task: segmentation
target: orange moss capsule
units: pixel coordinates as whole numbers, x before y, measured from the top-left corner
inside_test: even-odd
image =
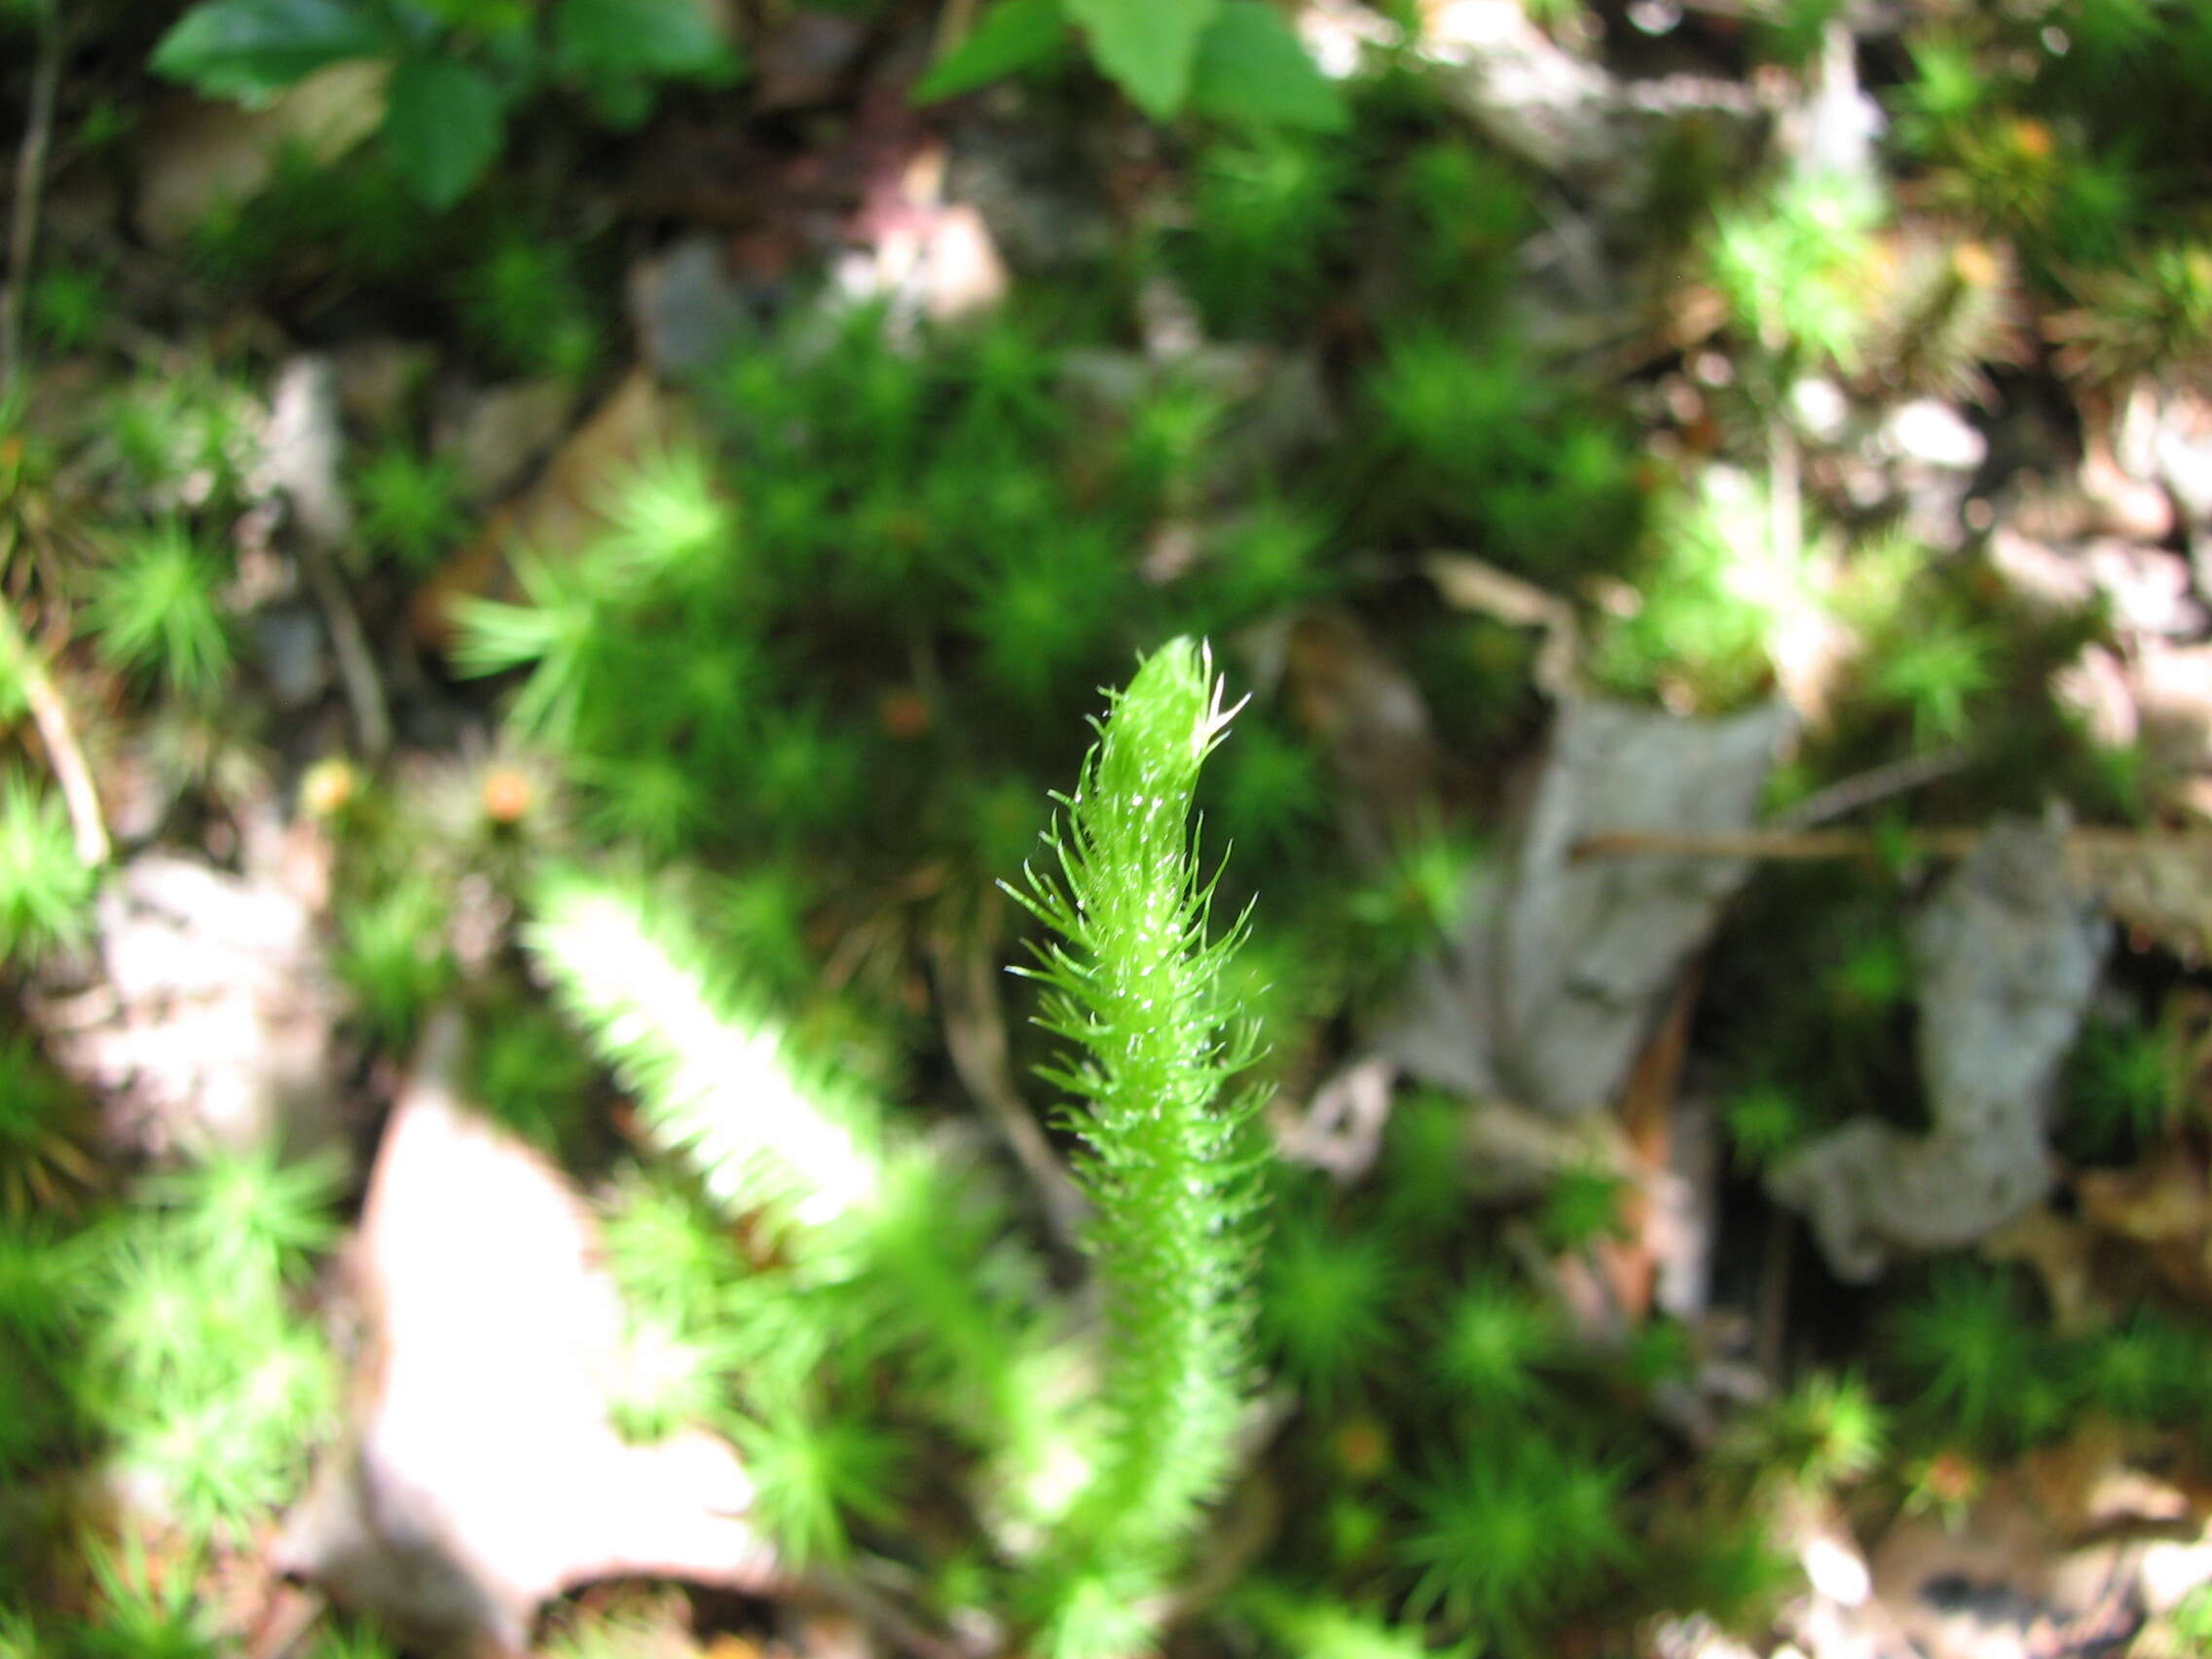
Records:
[[[1951,255],[1952,270],[1959,281],[1973,289],[1993,289],[2002,282],[2004,274],[2002,262],[1987,244],[1976,240],[1967,240],[1956,244]]]
[[[336,817],[351,803],[358,793],[360,776],[350,761],[340,756],[317,760],[303,776],[299,788],[299,809],[309,817],[325,820]]]
[[[519,768],[509,765],[498,765],[488,770],[482,783],[481,795],[484,813],[491,821],[501,826],[515,826],[531,810],[535,799],[535,789],[531,779]]]
[[[2014,146],[2021,155],[2031,160],[2040,161],[2049,158],[2054,151],[2054,139],[2048,127],[2042,122],[2031,118],[2021,118],[2012,123],[2011,135]]]
[[[1360,1417],[1344,1423],[1335,1434],[1334,1449],[1337,1461],[1348,1476],[1356,1480],[1369,1480],[1383,1472],[1390,1464],[1392,1452],[1383,1426],[1371,1418]]]
[[[885,692],[878,705],[878,721],[885,733],[897,740],[909,741],[920,737],[933,723],[933,712],[927,697],[911,687],[898,687]]]

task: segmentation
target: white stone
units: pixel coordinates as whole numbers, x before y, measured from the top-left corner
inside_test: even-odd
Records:
[[[1952,405],[1934,398],[1909,401],[1893,411],[1882,428],[1886,446],[1902,458],[1944,468],[1968,471],[1979,466],[1987,452],[1986,440]]]

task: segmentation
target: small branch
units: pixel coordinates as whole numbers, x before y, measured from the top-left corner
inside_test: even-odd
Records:
[[[1262,1474],[1239,1484],[1220,1525],[1203,1538],[1195,1564],[1185,1579],[1165,1601],[1162,1617],[1165,1624],[1181,1623],[1228,1594],[1245,1575],[1277,1534],[1282,1517],[1281,1497],[1272,1481]],[[1278,1426],[1284,1414],[1278,1413],[1273,1426]]]
[[[63,29],[57,10],[43,11],[38,26],[38,55],[33,69],[26,126],[18,158],[8,246],[7,288],[0,305],[0,392],[12,388],[22,372],[22,322],[37,236],[45,168],[63,55]]]
[[[1393,1061],[1371,1054],[1350,1063],[1324,1081],[1313,1092],[1303,1111],[1274,1126],[1277,1154],[1288,1161],[1321,1169],[1343,1187],[1365,1179],[1379,1156],[1398,1068]]]
[[[1801,831],[1956,773],[1967,765],[1972,757],[1968,750],[1955,746],[1925,755],[1914,756],[1871,769],[1814,793],[1776,820],[1778,828]]]
[[[1753,1351],[1753,1361],[1760,1374],[1771,1382],[1781,1378],[1789,1292],[1796,1237],[1796,1218],[1790,1210],[1777,1206],[1770,1212],[1757,1287]]]
[[[110,846],[93,779],[76,736],[64,703],[46,667],[24,634],[11,603],[0,605],[0,655],[13,659],[21,680],[24,696],[63,798],[71,824],[77,856],[87,868],[97,869],[109,860]]]
[[[977,0],[946,0],[933,32],[933,59],[941,59],[966,40],[974,26]]]
[[[1697,858],[1783,863],[1868,858],[1893,849],[1918,858],[1954,859],[1969,856],[1984,837],[1984,830],[1945,829],[1910,831],[1892,838],[1862,831],[1775,829],[1728,832],[1613,831],[1585,836],[1571,851],[1574,861],[1625,857]],[[2071,829],[2062,837],[2068,855],[2103,859],[2145,853],[2172,853],[2212,857],[2212,833],[2200,831],[2142,831],[2107,829]]]
[[[1886,845],[1901,845],[1915,853],[1938,857],[1962,857],[1979,841],[1982,831],[1971,830],[1922,831],[1889,844],[1867,832],[1853,830],[1754,830],[1729,832],[1615,831],[1589,835],[1575,845],[1572,856],[1577,862],[1602,858],[1636,857],[1695,858],[1771,862],[1809,862],[1872,857]]]
[[[322,1614],[324,1603],[320,1594],[294,1584],[278,1582],[255,1623],[246,1634],[245,1659],[290,1659],[303,1650],[308,1637]]]
[[[323,546],[313,536],[302,536],[300,554],[302,568],[329,628],[333,649],[363,751],[371,758],[383,756],[390,747],[392,734],[384,688],[357,613]]]
[[[1796,436],[1786,416],[1778,414],[1770,418],[1767,427],[1769,469],[1769,558],[1787,571],[1795,572],[1803,553],[1803,524],[1801,458]]]
[[[89,868],[95,869],[107,864],[111,849],[94,782],[58,691],[41,664],[26,658],[23,672],[25,696],[62,795],[72,828],[78,859]]]
[[[1564,701],[1572,695],[1581,657],[1581,644],[1573,607],[1562,598],[1464,552],[1438,549],[1423,557],[1423,571],[1445,600],[1456,608],[1491,616],[1510,626],[1539,628],[1543,639],[1531,674],[1537,688],[1556,700]]]
[[[871,1629],[897,1651],[920,1659],[985,1659],[988,1647],[932,1628],[907,1606],[907,1598],[895,1593],[889,1584],[866,1582],[862,1572],[868,1564],[866,1558],[852,1571],[840,1574],[807,1573],[793,1581],[793,1586],[812,1593]]]
[[[933,931],[929,941],[935,967],[947,1051],[962,1083],[980,1105],[1033,1185],[1055,1244],[1068,1253],[1077,1253],[1088,1206],[1014,1082],[1007,1036],[997,998],[997,977],[981,938],[949,925]]]

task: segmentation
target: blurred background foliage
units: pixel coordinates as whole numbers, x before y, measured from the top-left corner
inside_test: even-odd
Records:
[[[1266,1030],[1272,1222],[1251,1317],[1266,1368],[1241,1488],[1192,1561],[1160,1567],[1176,1651],[1332,1655],[1664,1651],[1687,1630],[1767,1650],[1803,1637],[1815,1542],[1966,1517],[1994,1486],[2093,1439],[2169,1480],[2202,1522],[2211,1348],[2203,1281],[2099,1234],[2070,1277],[2033,1251],[1960,1250],[1860,1288],[1829,1277],[1764,1179],[1852,1120],[1927,1127],[1909,919],[1932,880],[1916,834],[2052,809],[2114,830],[2194,827],[2207,799],[2203,536],[2212,531],[2212,12],[2185,0],[1634,5],[1076,0],[720,6],[682,0],[209,0],[195,7],[0,0],[0,116],[36,138],[13,191],[0,412],[0,1656],[232,1652],[258,1609],[276,1522],[341,1440],[350,1349],[324,1333],[383,1109],[437,1010],[467,1011],[467,1093],[590,1193],[632,1314],[615,1426],[638,1443],[712,1424],[758,1483],[756,1517],[794,1568],[897,1589],[908,1620],[1013,1652],[1038,1621],[1032,1560],[1088,1444],[1082,1267],[1052,1223],[1060,1133],[1028,987],[999,978],[1030,927],[1003,899],[1081,760],[1102,687],[1174,634],[1210,637],[1247,707],[1200,787],[1223,920],[1255,905],[1229,997]],[[1616,1277],[1646,1246],[1652,1172],[1598,1128],[1507,1191],[1468,1148],[1481,1101],[1400,1077],[1369,1168],[1300,1153],[1299,1112],[1371,1046],[1500,879],[1563,689],[1699,719],[1783,701],[1797,732],[1767,792],[1775,817],[1899,766],[1920,781],[1862,811],[1864,857],[1761,866],[1699,961],[1673,1111],[1717,1135],[1710,1299],[1671,1313]],[[331,1133],[233,1141],[162,1121],[157,1060],[82,1064],[84,1029],[136,1021],[117,942],[129,871],[166,855],[245,881],[273,832],[313,848],[312,976],[329,986]],[[2050,1126],[2059,1229],[2100,1194],[2167,1179],[2203,1214],[2205,999],[2188,954],[2149,938],[2114,962],[2062,1078]],[[817,1184],[731,1135],[736,1051],[866,1152],[875,1207],[843,1232],[778,1218]],[[546,1651],[639,1654],[673,1626],[760,1630],[761,1609],[615,1597],[556,1605]],[[328,536],[274,436],[281,372],[305,350],[335,364]],[[922,254],[960,206],[995,240],[980,299]],[[666,980],[592,985],[608,937],[562,930],[598,903]],[[2202,1593],[2133,1614],[2143,1654],[2201,1648]],[[695,332],[642,298],[694,245],[712,250]],[[324,1614],[288,1652],[390,1654],[399,1639]],[[1557,70],[1566,102],[1520,106],[1485,75],[1510,61]],[[1436,557],[1476,558],[1513,604],[1455,602]]]

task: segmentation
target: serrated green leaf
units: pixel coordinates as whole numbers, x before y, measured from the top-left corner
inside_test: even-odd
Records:
[[[955,96],[1051,59],[1068,44],[1071,30],[1059,0],[1003,0],[982,17],[969,36],[939,60],[913,89],[916,102],[928,102]]]
[[[211,95],[249,100],[268,97],[329,64],[352,58],[382,55],[393,49],[394,41],[366,9],[346,0],[207,0],[182,17],[157,46],[150,64],[157,73],[187,83]]]
[[[1265,0],[1225,0],[1198,44],[1190,92],[1191,106],[1213,119],[1245,125],[1286,127],[1320,132],[1342,132],[1348,117],[1337,87],[1322,74],[1283,16]]]
[[[554,19],[555,61],[560,73],[597,80],[636,77],[658,78],[710,73],[728,61],[727,48],[699,0],[563,0]]]
[[[503,127],[503,100],[498,86],[472,66],[446,58],[411,58],[397,65],[389,83],[384,135],[392,158],[408,187],[426,207],[441,211],[459,202],[484,171],[499,148]]]
[[[1220,9],[1220,0],[1065,0],[1068,16],[1085,29],[1093,60],[1143,111],[1157,119],[1166,119],[1181,111],[1188,97],[1199,41]]]

